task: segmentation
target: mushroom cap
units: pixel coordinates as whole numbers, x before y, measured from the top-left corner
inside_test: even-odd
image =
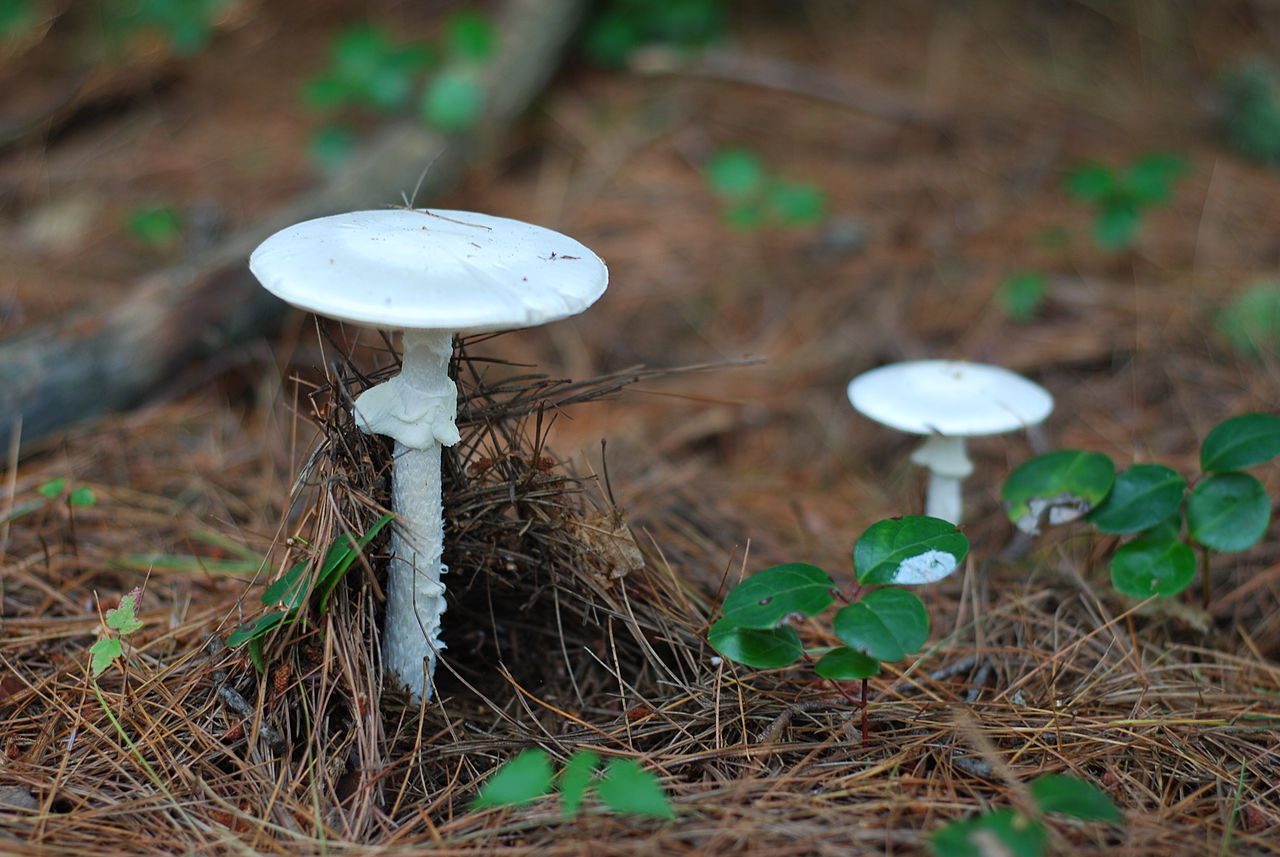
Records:
[[[1044,388],[1010,371],[997,366],[949,360],[924,360],[887,365],[864,373],[849,383],[847,392],[853,407],[869,418],[903,432],[961,437],[1004,433],[1039,423],[1053,410],[1053,398]]]
[[[556,231],[510,219],[469,212],[445,210],[387,209],[346,213],[301,222],[269,236],[251,255],[249,267],[265,288],[288,303],[327,317],[376,327],[473,333],[529,327],[562,319],[585,310],[604,292],[608,277],[606,265],[583,244]]]

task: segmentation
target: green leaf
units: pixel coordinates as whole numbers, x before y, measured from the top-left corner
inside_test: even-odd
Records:
[[[928,637],[929,619],[927,611],[920,599],[909,591],[895,588],[877,590],[839,611],[833,619],[833,628],[837,636],[849,647],[879,661],[890,662],[897,661],[918,650]]]
[[[37,493],[47,498],[52,499],[57,497],[62,493],[66,486],[67,482],[66,478],[58,478],[44,482],[36,488]]]
[[[133,209],[129,215],[126,228],[133,237],[142,243],[156,249],[168,249],[177,244],[182,237],[183,225],[181,217],[173,207],[166,205],[149,205]]]
[[[1187,488],[1187,481],[1175,471],[1162,465],[1150,464],[1138,464],[1130,467],[1118,475],[1107,498],[1087,515],[1088,520],[1102,532],[1117,534],[1138,532],[1155,526],[1177,515]]]
[[[772,567],[751,576],[734,587],[724,600],[723,609],[724,620],[745,628],[769,629],[778,626],[794,614],[813,616],[827,608],[833,601],[834,581],[821,569],[805,563],[791,563]]]
[[[1141,222],[1140,210],[1135,206],[1123,200],[1103,205],[1095,217],[1093,234],[1096,242],[1103,250],[1114,251],[1123,249],[1131,244],[1135,237]]]
[[[86,485],[81,485],[72,491],[68,497],[68,502],[73,506],[79,508],[89,508],[96,504],[96,498],[92,489]]]
[[[631,17],[615,9],[607,8],[591,22],[583,41],[583,51],[591,61],[601,66],[614,69],[621,68],[625,65],[632,52],[642,41],[641,26]]]
[[[715,193],[728,199],[741,201],[762,194],[766,179],[765,167],[757,155],[744,148],[727,148],[719,151],[712,156],[707,163],[705,169],[707,180]]]
[[[1265,462],[1280,454],[1280,416],[1264,413],[1253,413],[1241,415],[1225,420],[1209,432],[1201,447],[1201,467],[1206,472],[1219,472],[1241,469]]]
[[[953,822],[938,830],[930,837],[929,848],[936,857],[1041,857],[1047,844],[1048,836],[1043,825],[1011,809],[1002,809],[986,813],[971,819]]]
[[[1187,502],[1187,515],[1189,534],[1196,542],[1216,550],[1226,552],[1243,550],[1255,544],[1266,532],[1271,517],[1271,502],[1262,483],[1249,474],[1237,471],[1215,473],[1201,480],[1192,491]]]
[[[1219,333],[1233,349],[1244,355],[1256,357],[1266,352],[1275,353],[1280,347],[1280,282],[1264,281],[1253,285],[1231,299],[1215,316],[1216,325]],[[1275,136],[1280,142],[1280,132]]]
[[[674,817],[674,813],[657,777],[645,769],[634,759],[615,757],[606,762],[605,772],[597,787],[598,794],[602,802],[615,812],[654,818],[667,819]]]
[[[566,763],[560,774],[559,782],[563,816],[569,820],[575,817],[594,778],[600,758],[595,752],[583,750],[575,753]]]
[[[516,806],[528,803],[549,793],[552,787],[553,771],[548,755],[544,750],[534,748],[523,751],[503,765],[487,780],[470,805],[473,810],[495,807]]]
[[[142,595],[142,588],[136,588],[122,597],[118,607],[107,612],[105,619],[107,627],[112,629],[121,634],[129,634],[143,627],[143,622],[136,618],[135,612],[139,605]]]
[[[743,231],[751,231],[759,228],[765,223],[765,212],[761,205],[753,201],[730,205],[723,211],[723,219],[730,228]]]
[[[1048,282],[1043,274],[1036,272],[1021,272],[1010,276],[1000,283],[996,295],[996,302],[1004,314],[1012,320],[1023,322],[1032,320],[1040,314],[1048,289]]]
[[[768,190],[767,204],[772,215],[785,226],[798,227],[812,226],[821,223],[825,215],[826,203],[825,195],[817,185],[783,182],[774,182]]]
[[[1078,166],[1069,172],[1064,180],[1068,194],[1078,200],[1088,202],[1097,202],[1111,195],[1119,184],[1113,169],[1098,163],[1086,163]]]
[[[457,57],[472,63],[485,63],[494,55],[497,39],[496,29],[488,16],[471,10],[464,10],[453,14],[445,21],[444,32],[444,41],[447,51]]]
[[[1183,542],[1152,537],[1137,539],[1118,548],[1113,555],[1110,563],[1113,586],[1122,593],[1134,599],[1143,599],[1153,596],[1168,597],[1183,591],[1191,582],[1195,575],[1195,556],[1193,550]]]
[[[356,150],[358,143],[356,136],[350,129],[337,125],[326,125],[313,132],[308,140],[307,149],[308,158],[313,165],[324,171],[332,171],[349,159]]]
[[[470,69],[456,68],[445,70],[434,77],[424,90],[420,107],[420,116],[427,125],[442,131],[452,133],[463,131],[473,126],[481,115],[484,103],[484,90],[476,73]]]
[[[95,642],[89,649],[91,658],[90,665],[91,675],[95,678],[101,675],[115,659],[123,654],[123,648],[121,642],[116,637],[104,637]]]
[[[1045,813],[1057,813],[1085,821],[1123,822],[1123,816],[1108,794],[1088,782],[1069,776],[1057,774],[1044,774],[1030,783],[1030,791],[1039,809]]]
[[[251,622],[247,623],[229,635],[225,644],[230,648],[235,648],[247,642],[260,639],[282,624],[293,615],[293,611],[278,611],[266,614]]]
[[[847,647],[839,647],[827,653],[814,664],[814,670],[819,676],[836,681],[847,681],[868,678],[878,675],[881,669],[881,662],[865,654]]]
[[[924,516],[905,516],[880,521],[868,528],[859,538],[855,546],[853,559],[859,583],[875,585],[882,584],[916,585],[934,582],[950,575],[964,559],[969,549],[969,541],[954,525],[941,519]]]
[[[0,40],[5,40],[19,36],[34,23],[34,9],[30,0],[0,0]]]
[[[744,628],[723,619],[712,625],[708,635],[711,645],[726,658],[757,669],[770,669],[787,666],[803,656],[804,650],[796,630],[790,626],[768,629],[756,629]]]
[[[261,596],[261,602],[266,606],[281,606],[289,610],[299,609],[304,603],[308,592],[309,580],[306,575],[307,563],[303,561],[296,564],[270,585]]]
[[[358,541],[350,534],[342,535],[331,544],[325,560],[317,577],[316,589],[320,594],[320,612],[327,611],[329,601],[333,591],[360,554],[368,545],[394,518],[394,514],[388,513],[379,518]]]
[[[1008,517],[1019,529],[1031,534],[1038,533],[1040,524],[1044,521],[1054,525],[1078,519],[1099,504],[1111,489],[1115,478],[1114,465],[1106,455],[1076,450],[1058,450],[1029,459],[1014,470],[1004,484],[1001,495]]]
[[[1125,175],[1124,190],[1135,203],[1141,206],[1167,203],[1171,197],[1174,184],[1187,170],[1188,166],[1184,158],[1168,153],[1152,153],[1144,156],[1134,161],[1128,168]]]

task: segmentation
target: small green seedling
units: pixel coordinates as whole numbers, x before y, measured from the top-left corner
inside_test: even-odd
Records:
[[[333,112],[349,106],[381,112],[391,112],[406,106],[421,76],[435,61],[435,51],[421,42],[396,43],[380,28],[369,23],[347,27],[337,35],[331,47],[329,66],[325,71],[305,82],[302,95],[303,101],[308,108],[321,112]]]
[[[915,585],[935,582],[953,573],[970,550],[967,538],[953,525],[940,519],[923,516],[909,516],[877,522],[860,536],[852,553],[857,585],[831,623],[843,646],[807,650],[794,625],[797,620],[818,615],[833,604],[840,590],[824,570],[801,562],[772,567],[747,578],[727,594],[722,607],[723,617],[711,627],[708,637],[713,647],[724,657],[751,667],[770,669],[787,666],[801,659],[811,664],[818,675],[834,683],[861,680],[863,736],[867,740],[867,679],[879,674],[882,662],[896,662],[919,650],[929,636],[929,616],[921,599],[903,588],[883,588],[861,595],[864,586]]]
[[[93,678],[99,677],[110,665],[114,660],[123,654],[122,638],[139,630],[144,624],[136,616],[142,596],[142,588],[136,588],[121,598],[119,606],[106,613],[103,634],[90,648],[90,671]]]
[[[1224,137],[1233,150],[1264,165],[1272,167],[1280,166],[1280,76],[1273,65],[1261,57],[1243,61],[1233,67],[1222,76],[1219,88],[1223,108],[1221,126]]]
[[[1186,161],[1176,155],[1154,153],[1137,158],[1121,171],[1099,163],[1082,164],[1069,172],[1066,178],[1066,189],[1073,198],[1092,205],[1096,210],[1093,228],[1094,241],[1104,250],[1113,251],[1125,249],[1132,244],[1140,228],[1143,214],[1153,206],[1166,204],[1170,201],[1176,181],[1187,171]]]
[[[998,854],[1010,857],[1040,857],[1044,852],[1049,839],[1044,817],[1053,813],[1085,821],[1120,823],[1124,817],[1107,794],[1091,784],[1066,775],[1045,774],[1032,781],[1029,788],[1036,812],[1030,816],[1013,809],[999,809],[987,812],[970,819],[953,822],[936,831],[929,839],[929,850],[937,857],[987,857]]]
[[[588,25],[583,44],[584,52],[589,60],[604,68],[623,68],[638,49],[657,47],[688,54],[696,53],[724,37],[727,31],[729,4],[724,0],[613,0],[605,3]]]
[[[1048,292],[1048,281],[1042,273],[1033,271],[1024,271],[1010,275],[999,284],[996,295],[997,304],[1005,316],[1012,320],[1020,322],[1031,321],[1040,315]]]
[[[388,514],[383,516],[359,539],[349,534],[342,535],[331,543],[319,567],[314,574],[309,574],[310,562],[304,560],[295,564],[268,587],[260,598],[264,606],[275,609],[242,626],[227,637],[226,644],[231,648],[246,646],[251,659],[260,672],[265,668],[262,649],[263,640],[274,630],[286,624],[304,619],[304,609],[312,601],[321,614],[326,613],[333,591],[363,550],[395,516]]]
[[[130,211],[126,223],[126,229],[135,240],[155,250],[163,251],[171,249],[179,243],[183,236],[183,221],[181,215],[171,206],[159,204],[136,207]]]
[[[553,792],[558,788],[564,817],[570,819],[575,818],[592,787],[604,806],[616,813],[663,819],[674,818],[674,813],[658,778],[631,758],[611,757],[600,771],[600,755],[590,751],[580,751],[571,756],[557,779],[547,752],[536,748],[523,751],[505,764],[487,780],[471,804],[473,810],[526,804]]]
[[[1219,333],[1236,352],[1249,357],[1280,353],[1280,281],[1264,281],[1253,285],[1230,300],[1214,318]]]
[[[419,108],[421,118],[429,126],[448,133],[460,132],[470,128],[480,118],[484,105],[483,71],[497,50],[498,33],[492,21],[487,15],[465,10],[452,15],[445,23],[444,40],[444,65],[427,83],[422,93]]]
[[[96,505],[96,496],[91,487],[87,485],[80,485],[68,491],[68,479],[59,477],[40,484],[35,491],[42,499],[28,501],[17,505],[0,520],[0,524],[6,524],[46,507],[52,502],[62,497],[69,508],[88,508]]]
[[[1134,464],[1117,475],[1113,462],[1103,454],[1076,450],[1055,451],[1027,460],[1010,474],[1001,493],[1008,516],[1022,532],[1037,534],[1043,524],[1059,524],[1083,518],[1101,532],[1134,537],[1114,550],[1111,560],[1112,583],[1119,592],[1136,599],[1173,596],[1185,590],[1196,574],[1196,559],[1192,543],[1201,549],[1206,573],[1208,551],[1233,552],[1245,550],[1261,539],[1271,522],[1271,501],[1262,482],[1242,469],[1264,463],[1280,454],[1280,417],[1262,413],[1241,415],[1224,421],[1207,434],[1200,451],[1201,472],[1192,485],[1173,469],[1157,464]],[[1209,580],[1203,573],[1204,604],[1209,602]]]
[[[706,179],[712,190],[722,200],[724,221],[736,229],[751,230],[772,225],[788,227],[809,227],[821,223],[825,216],[826,197],[816,185],[789,182],[770,176],[759,156],[744,147],[720,149],[707,163],[705,169]]]

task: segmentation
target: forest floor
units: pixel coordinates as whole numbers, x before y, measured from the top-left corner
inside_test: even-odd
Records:
[[[420,711],[376,687],[376,656],[357,651],[377,633],[375,566],[368,564],[314,629],[293,628],[266,647],[266,672],[215,642],[262,611],[259,596],[275,574],[334,537],[361,494],[386,490],[354,460],[320,456],[325,486],[290,497],[319,437],[342,438],[338,417],[311,397],[334,353],[311,319],[295,316],[276,340],[242,346],[204,371],[205,384],[40,442],[6,473],[0,578],[0,851],[32,854],[383,853],[426,846],[441,854],[921,854],[938,826],[994,806],[1027,806],[1025,782],[1046,771],[1069,773],[1105,789],[1126,814],[1122,825],[1051,822],[1055,853],[1114,855],[1280,854],[1280,540],[1274,529],[1246,553],[1211,556],[1208,609],[1196,584],[1166,610],[1139,610],[1110,586],[1106,558],[1116,542],[1077,524],[1046,532],[1020,560],[998,558],[1014,532],[997,499],[1007,473],[1034,453],[1068,446],[1197,473],[1200,440],[1227,416],[1276,409],[1280,385],[1274,354],[1242,355],[1218,330],[1221,308],[1280,265],[1280,175],[1231,153],[1215,130],[1214,80],[1223,67],[1254,53],[1280,53],[1280,27],[1261,3],[768,3],[732,15],[728,48],[743,63],[719,74],[603,70],[571,58],[532,112],[435,207],[487,211],[568,232],[608,261],[611,287],[594,307],[566,322],[466,345],[480,388],[525,370],[580,382],[641,366],[658,369],[617,392],[486,433],[453,464],[455,496],[507,483],[563,489],[544,518],[490,503],[493,542],[530,537],[503,527],[535,521],[529,566],[454,568],[438,699]],[[360,18],[348,2],[254,4],[193,58],[137,63],[144,84],[46,143],[25,141],[0,150],[0,332],[7,336],[68,310],[122,298],[128,283],[279,207],[318,179],[303,153],[317,121],[297,99],[339,29]],[[704,639],[719,600],[737,578],[780,562],[812,562],[848,583],[852,543],[874,521],[922,510],[924,479],[908,462],[913,441],[853,413],[844,388],[856,374],[891,361],[934,357],[999,363],[1052,391],[1057,409],[1038,431],[974,441],[964,526],[973,550],[958,574],[920,591],[934,622],[927,648],[872,682],[869,742],[857,735],[858,714],[804,667],[758,672],[720,660]],[[562,760],[579,747],[637,758],[662,777],[677,815],[668,822],[617,816],[596,805],[567,821],[550,798],[515,809],[471,811],[477,785],[496,765],[535,745]],[[1131,247],[1104,251],[1093,239],[1094,210],[1065,192],[1063,177],[1082,161],[1124,166],[1150,152],[1174,153],[1187,164],[1168,201],[1145,212]],[[748,147],[776,177],[821,187],[827,214],[816,226],[734,228],[703,168],[724,147]],[[103,613],[141,585],[143,628],[97,682],[86,671]],[[170,247],[149,246],[124,226],[132,211],[159,202],[183,215],[184,238]],[[1019,271],[1042,274],[1047,292],[1032,319],[1010,319],[999,286]],[[623,520],[646,561],[567,543],[575,523],[618,530]],[[387,0],[376,11],[406,34],[431,32],[441,13]],[[387,363],[368,333],[356,364]],[[1280,480],[1273,464],[1255,471],[1274,495]],[[514,471],[493,468],[493,451],[513,453]],[[79,486],[93,490],[90,505],[69,502]]]

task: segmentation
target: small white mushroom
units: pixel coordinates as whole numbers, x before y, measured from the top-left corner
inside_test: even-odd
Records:
[[[863,415],[899,431],[929,436],[911,456],[913,463],[929,468],[930,476],[926,499],[926,514],[958,525],[963,513],[961,483],[974,469],[965,449],[967,437],[1005,433],[1040,423],[1053,409],[1053,397],[1038,385],[1006,369],[983,364],[942,360],[926,360],[887,365],[867,372],[851,381],[847,390],[851,405]]]
[[[385,668],[410,690],[415,700],[429,699],[439,642],[440,617],[444,610],[443,515],[441,496],[441,448],[461,440],[456,425],[457,393],[448,371],[454,335],[530,327],[570,317],[591,305],[606,289],[608,272],[603,262],[582,244],[560,233],[522,222],[470,212],[392,209],[342,214],[299,223],[272,235],[253,252],[249,266],[265,288],[293,305],[333,319],[404,331],[401,374],[364,392],[355,402],[356,422],[365,432],[388,435],[396,440],[392,500],[398,523],[392,534],[384,647]]]

